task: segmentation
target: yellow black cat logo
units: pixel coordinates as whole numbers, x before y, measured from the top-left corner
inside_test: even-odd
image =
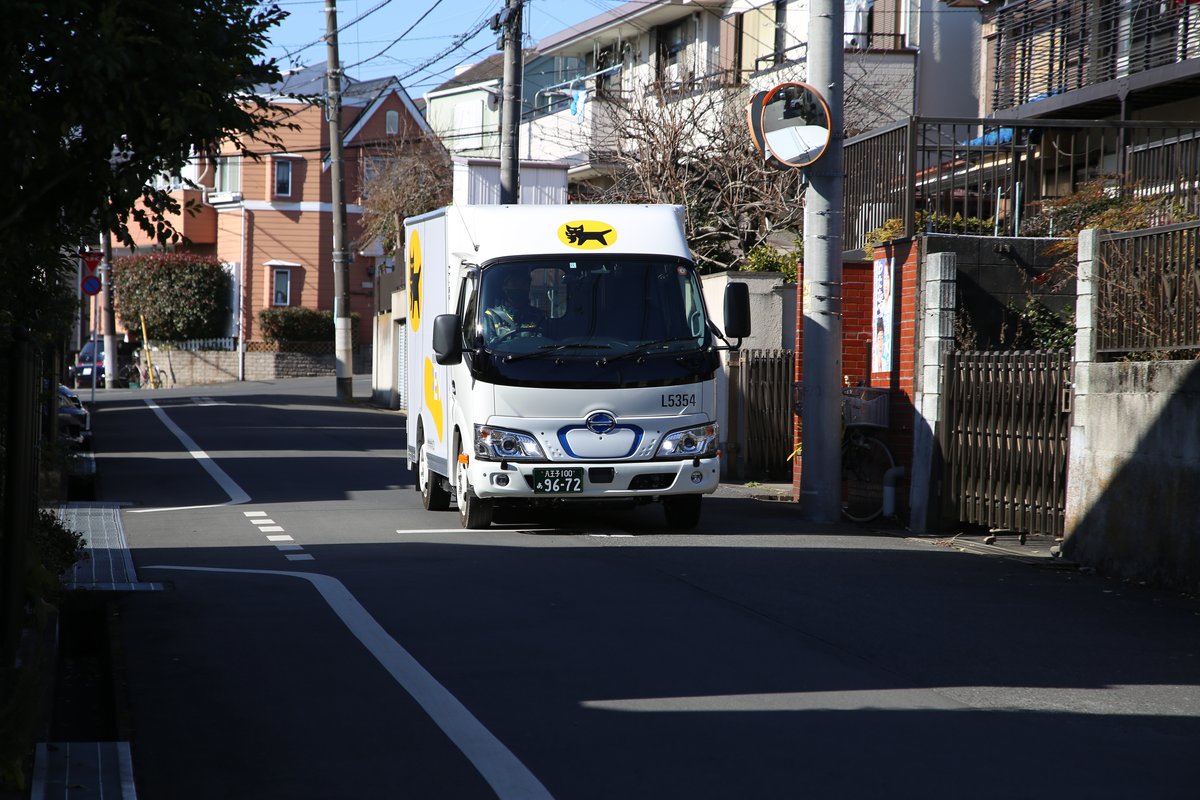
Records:
[[[600,249],[608,247],[615,243],[618,235],[612,226],[602,222],[591,220],[578,220],[565,223],[558,230],[558,237],[560,241],[571,247],[579,249]]]
[[[422,257],[420,239],[417,231],[413,230],[410,235],[408,246],[407,275],[408,315],[410,328],[414,331],[419,329],[421,313],[421,291]]]

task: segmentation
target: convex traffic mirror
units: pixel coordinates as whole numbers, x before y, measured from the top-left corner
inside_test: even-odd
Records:
[[[751,136],[764,156],[770,156],[782,166],[798,168],[810,165],[823,155],[831,139],[830,113],[824,98],[811,86],[796,81],[778,85],[766,92],[756,95],[747,111]]]

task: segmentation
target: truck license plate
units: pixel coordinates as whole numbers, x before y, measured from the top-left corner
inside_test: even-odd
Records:
[[[534,493],[555,494],[583,493],[583,467],[563,467],[561,468],[533,468],[534,483]]]

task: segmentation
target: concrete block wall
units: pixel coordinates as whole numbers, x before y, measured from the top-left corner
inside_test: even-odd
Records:
[[[153,364],[164,371],[168,386],[194,386],[237,381],[239,377],[239,353],[232,351],[151,351]],[[252,352],[245,352],[244,377],[246,381],[266,381],[287,378],[329,376],[335,376],[335,359],[332,353],[321,354],[290,352]],[[362,348],[354,355],[354,371],[355,375],[370,374],[372,363],[370,348]]]

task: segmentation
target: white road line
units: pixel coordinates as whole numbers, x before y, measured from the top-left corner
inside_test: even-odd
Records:
[[[289,542],[294,541],[293,537],[285,534],[286,535],[271,535],[266,537],[268,541],[275,542]]]
[[[278,543],[274,545],[280,552],[287,552],[302,551],[303,547],[298,544]]]
[[[215,506],[241,504],[251,501],[250,496],[239,486],[172,420],[165,413],[152,399],[143,400],[162,422],[180,441],[188,451],[230,497],[229,502]],[[131,509],[131,513],[141,513],[155,511],[176,510],[165,508],[157,509]],[[189,508],[203,508],[212,506],[190,506]]]
[[[274,525],[275,521],[271,519],[263,518],[249,520],[255,525]]]
[[[262,511],[244,511],[243,513],[246,517],[250,518],[257,517],[266,517],[268,512]]]
[[[309,561],[314,560],[314,556],[310,554],[288,554],[284,557],[290,561]]]
[[[267,532],[272,533],[283,532],[285,529],[281,526],[265,526],[257,529],[261,532]]]
[[[333,611],[394,679],[423,709],[480,773],[501,800],[539,800],[553,797],[536,777],[456,698],[416,661],[414,657],[388,634],[342,583],[332,576],[316,573],[160,565],[145,568],[292,577],[307,581],[318,591]]]

